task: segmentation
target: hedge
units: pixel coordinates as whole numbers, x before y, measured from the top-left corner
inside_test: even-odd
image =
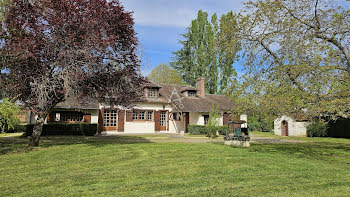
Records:
[[[188,125],[188,132],[190,135],[194,135],[207,134],[206,131],[206,126],[204,125]]]
[[[188,125],[188,133],[191,135],[196,135],[207,134],[206,130],[206,126],[204,125]],[[222,135],[227,135],[225,134],[229,131],[229,127],[227,126],[218,126],[216,127],[217,129],[219,134]]]
[[[327,135],[327,123],[326,123],[319,121],[315,121],[317,122],[313,122],[307,126],[307,136],[310,137],[326,137]]]
[[[98,124],[89,124],[85,123],[77,124],[59,124],[55,123],[57,124],[45,124],[43,127],[42,136],[53,135],[81,135],[92,136],[96,134],[98,128]],[[25,130],[26,136],[31,136],[33,131],[34,125],[32,124],[27,124]]]

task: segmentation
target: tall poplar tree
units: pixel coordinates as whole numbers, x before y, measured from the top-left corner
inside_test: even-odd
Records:
[[[214,13],[209,22],[208,14],[200,10],[197,15],[197,19],[193,20],[191,24],[187,29],[187,33],[183,35],[184,40],[179,42],[182,46],[182,48],[174,53],[175,57],[171,63],[172,67],[179,71],[185,83],[195,85],[198,77],[204,77],[206,80],[206,91],[211,94],[218,93],[225,93],[229,88],[236,74],[233,64],[237,57],[237,53],[240,49],[240,45],[238,41],[226,35],[230,28],[232,29],[230,33],[235,30],[236,21],[232,12],[222,16],[219,25],[217,15]]]

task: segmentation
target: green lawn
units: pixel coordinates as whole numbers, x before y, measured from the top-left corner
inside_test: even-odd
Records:
[[[234,148],[218,143],[193,143],[181,142],[173,143],[171,139],[158,142],[150,137],[123,136],[118,138],[74,137],[52,137],[44,139],[41,147],[32,149],[24,148],[27,139],[23,139],[16,137],[0,137],[0,196],[95,196],[99,195],[116,196],[232,196],[350,196],[350,140],[342,139],[305,139],[293,144],[254,144],[249,148]]]

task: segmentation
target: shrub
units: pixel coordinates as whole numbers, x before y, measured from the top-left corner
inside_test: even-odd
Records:
[[[191,135],[196,135],[207,134],[208,128],[206,125],[188,125],[188,133]],[[221,135],[226,135],[227,132],[229,132],[229,127],[227,126],[216,126],[212,129],[215,129],[215,133],[217,132]]]
[[[17,104],[11,102],[7,99],[3,99],[0,103],[0,131],[1,133],[8,132],[13,132],[14,129],[15,131],[15,126],[20,122],[18,117],[16,115],[20,114],[20,110]]]
[[[313,122],[307,126],[307,136],[310,137],[326,137],[327,135],[327,123],[320,121],[315,121]]]
[[[53,124],[45,124],[43,127],[42,136],[49,135],[82,135],[91,136],[96,134],[98,128],[98,124],[89,124],[85,123],[77,124],[62,124],[57,123]],[[25,128],[26,136],[31,136],[33,131],[34,125],[30,124],[26,126],[26,130]]]
[[[204,125],[188,125],[188,132],[190,135],[194,135],[207,134],[206,131],[206,126]]]
[[[218,133],[221,135],[226,135],[230,130],[229,131],[229,126],[223,125],[225,126],[217,126]]]
[[[219,123],[220,114],[219,113],[219,106],[215,107],[215,105],[212,105],[211,108],[209,116],[208,124],[206,128],[207,137],[214,138],[218,137],[217,136],[218,129],[217,127]]]

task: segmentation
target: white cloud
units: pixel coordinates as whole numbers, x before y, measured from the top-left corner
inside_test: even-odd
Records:
[[[133,16],[137,25],[154,26],[168,26],[185,27],[189,25],[192,20],[196,18],[198,10],[202,9],[210,14],[216,12],[219,16],[224,13],[230,10],[237,10],[242,7],[242,2],[235,0],[174,0],[121,0],[122,5],[124,5],[127,11],[132,11],[134,12]]]

